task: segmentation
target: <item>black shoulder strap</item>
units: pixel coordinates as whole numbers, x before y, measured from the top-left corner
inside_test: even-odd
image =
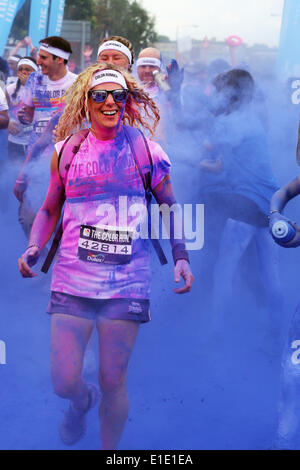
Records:
[[[141,177],[143,184],[144,188],[146,192],[151,190],[151,181],[153,169],[153,162],[150,150],[146,139],[143,133],[139,129],[128,126],[123,126],[124,131],[126,139],[129,145],[137,168]]]
[[[153,161],[149,147],[149,146],[143,132],[136,128],[133,128],[129,126],[124,126],[125,135],[128,142],[139,173],[143,182],[148,208],[150,205],[152,194],[151,184],[153,169]],[[151,232],[153,235],[153,227],[151,227],[151,214],[148,209],[148,233],[153,247],[162,265],[168,264],[168,262],[158,239],[151,236]]]

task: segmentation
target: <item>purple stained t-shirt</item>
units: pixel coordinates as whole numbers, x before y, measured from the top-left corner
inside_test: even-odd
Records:
[[[77,296],[102,299],[119,298],[149,299],[150,295],[150,273],[149,242],[146,238],[147,208],[142,180],[123,132],[115,139],[108,141],[99,141],[90,132],[73,159],[65,182],[66,201],[63,219],[63,237],[53,271],[51,290]],[[152,188],[158,185],[169,172],[171,164],[166,154],[156,142],[148,140],[153,162]],[[56,146],[57,153],[61,150],[63,142],[58,142]],[[142,236],[138,235],[142,229]]]

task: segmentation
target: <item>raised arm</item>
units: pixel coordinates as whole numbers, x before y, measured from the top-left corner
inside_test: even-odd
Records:
[[[65,198],[64,191],[64,186],[59,174],[58,167],[58,156],[56,151],[54,151],[51,161],[51,174],[49,188],[45,200],[34,221],[30,236],[28,248],[18,261],[18,265],[20,272],[23,277],[33,277],[37,275],[30,269],[37,261],[41,251],[48,241],[54,231],[58,221],[59,221]]]

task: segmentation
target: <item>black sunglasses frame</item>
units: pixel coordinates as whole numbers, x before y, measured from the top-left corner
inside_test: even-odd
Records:
[[[113,90],[90,90],[88,93],[89,97],[96,103],[101,103],[105,102],[108,97],[109,94],[111,94],[115,102],[120,102],[118,103],[124,102],[126,101],[128,97],[129,91],[125,89],[117,89]],[[119,93],[121,92],[126,94],[125,98],[120,100],[116,99],[116,96],[113,95],[117,92]],[[103,100],[100,100],[94,99],[93,94],[95,95],[99,95],[102,94],[105,93],[105,96]]]

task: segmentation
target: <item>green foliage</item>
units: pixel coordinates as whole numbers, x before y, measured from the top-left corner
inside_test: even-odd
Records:
[[[26,36],[28,35],[29,24],[30,8],[30,0],[26,0],[26,1],[22,7],[17,14],[13,23],[12,28],[10,33],[10,37],[18,41],[22,39]]]
[[[107,35],[119,35],[128,38],[133,44],[136,54],[143,48],[152,45],[157,41],[157,34],[155,30],[155,19],[143,8],[138,0],[66,0],[65,7],[64,19],[69,20],[91,21],[92,31],[92,45],[96,48],[101,40]],[[26,36],[28,32],[30,9],[30,0],[26,0],[25,4],[17,15],[15,19],[11,33],[11,37],[19,40]]]
[[[138,1],[120,0],[95,0],[92,2],[93,6],[91,17],[93,18],[92,25],[93,46],[97,47],[100,41],[107,35],[119,35],[128,38],[132,43],[137,54],[141,49],[154,43],[157,39],[157,35],[155,29],[155,21],[144,8],[140,5]],[[82,0],[68,0],[73,3],[82,2]]]

